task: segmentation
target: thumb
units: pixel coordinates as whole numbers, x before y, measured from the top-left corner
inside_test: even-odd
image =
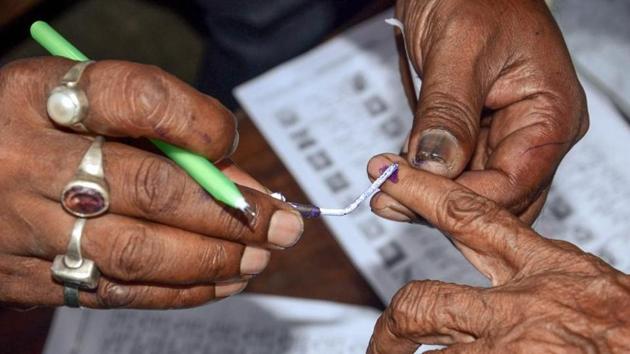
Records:
[[[483,83],[484,79],[478,64],[479,58],[470,51],[458,49],[457,38],[452,38],[456,43],[437,43],[422,60],[423,81],[414,115],[414,122],[409,142],[408,160],[412,166],[440,175],[451,178],[458,176],[468,164],[476,148],[481,115],[488,85]]]

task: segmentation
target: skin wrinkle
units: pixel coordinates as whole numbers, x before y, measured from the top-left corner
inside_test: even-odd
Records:
[[[555,173],[555,168],[549,172],[547,177],[543,179],[543,183],[534,186],[528,191],[524,191],[523,195],[515,196],[516,203],[512,202],[513,205],[509,206],[511,211],[515,213],[518,213],[522,211],[540,196],[545,189],[546,189]],[[525,173],[529,174],[532,171],[516,171],[508,172],[502,169],[500,165],[496,164],[490,159],[486,168],[487,171],[495,171],[503,175],[506,179],[507,185],[515,188],[520,185],[521,176]],[[525,131],[531,131],[534,127],[539,125],[541,123],[531,123],[533,124],[521,128],[511,133],[500,141],[497,146],[498,148],[502,141],[508,141],[513,137],[518,135]],[[568,145],[560,153],[564,154],[572,146]],[[519,153],[521,157],[525,156],[527,151]],[[560,156],[558,158],[559,161]]]
[[[20,238],[20,242],[11,244],[11,247],[3,247],[2,249],[10,252],[15,255],[22,256],[26,255],[30,252],[39,255],[43,254],[42,249],[42,244],[35,235],[39,235],[39,230],[33,221],[28,218],[20,218],[17,216],[26,214],[26,211],[30,210],[31,206],[35,198],[29,194],[21,200],[16,198],[16,202],[12,204],[10,209],[6,211],[6,216],[1,216],[8,224],[19,223],[14,228],[17,230],[26,230],[26,232],[20,231],[24,234]],[[20,247],[29,251],[20,251]],[[5,229],[1,232],[9,232],[10,230]],[[3,209],[3,215],[5,212]]]
[[[494,116],[487,147],[473,141],[481,136],[473,133],[471,149],[476,156],[487,156],[485,163],[476,168],[477,172],[485,174],[493,169],[507,172],[508,180],[494,179],[497,175],[489,173],[487,178],[474,178],[466,185],[476,191],[493,190],[490,181],[496,183],[497,195],[489,194],[513,212],[522,215],[524,220],[531,222],[540,210],[557,164],[568,150],[578,139],[569,132],[582,130],[582,113],[573,116],[573,112],[585,112],[584,96],[576,77],[560,34],[544,2],[526,3],[519,1],[496,2],[479,0],[461,3],[456,1],[400,1],[395,13],[405,24],[412,63],[425,79],[423,92],[430,92],[432,88],[425,73],[435,71],[428,58],[438,57],[435,62],[449,63],[443,59],[464,56],[474,67],[476,87],[468,92],[478,92],[485,87],[491,92],[482,101],[491,108],[501,108]],[[511,135],[509,131],[497,136],[498,129],[519,128],[517,124],[531,120],[529,116],[521,116],[524,107],[547,115],[533,119],[547,120],[560,119],[566,125],[551,128],[560,138],[545,138],[536,131],[524,132],[522,136]],[[534,158],[527,154],[518,156],[521,152],[516,148],[528,135],[536,138],[533,151],[545,151],[556,156],[538,167],[539,171],[532,176],[530,164],[520,170],[514,166],[520,161]],[[549,112],[528,101],[528,95],[548,92],[552,97],[548,107],[561,106]],[[454,132],[469,130],[468,121],[439,124],[437,118],[435,124],[425,123],[428,128],[454,126]],[[416,119],[410,141],[411,149],[415,148],[424,127]],[[439,78],[444,82],[466,79],[457,74],[443,74]],[[559,55],[554,62],[548,63],[546,57],[532,54],[541,52]],[[493,149],[493,139],[496,144],[503,141],[510,142],[501,149]],[[573,139],[568,147],[545,143],[569,141]],[[423,103],[414,110],[417,117],[423,116]],[[401,54],[401,72],[407,72],[405,60]],[[459,41],[464,32],[469,40]],[[463,162],[458,168],[470,169]],[[453,112],[456,117],[470,115]],[[408,158],[412,158],[416,155],[411,150]],[[514,112],[515,105],[519,108],[521,112]],[[460,138],[467,134],[454,134]],[[509,110],[512,115],[500,111]],[[522,27],[528,31],[518,31]],[[475,97],[466,99],[474,101]]]
[[[237,242],[242,242],[246,233],[249,224],[242,219],[235,219],[234,216],[238,214],[239,217],[241,217],[240,213],[233,210],[229,210],[224,206],[226,212],[216,215],[224,227],[228,234],[232,235],[230,240]],[[257,223],[259,219],[258,212],[255,216],[251,223],[251,227],[255,228]],[[256,202],[250,202],[250,206],[256,207]]]
[[[162,74],[160,70],[154,67],[150,67],[149,71],[153,74],[147,77],[137,70],[128,70],[122,78],[124,96],[133,98],[128,100],[133,113],[131,122],[137,125],[139,121],[145,123],[138,126],[142,129],[152,128],[156,131],[162,131],[164,135],[168,129],[163,126],[170,126],[173,112],[169,112],[167,102],[171,99],[169,91],[160,78]],[[122,118],[117,113],[116,120]],[[141,95],[133,94],[136,92],[141,92]],[[138,89],[143,87],[143,91]]]
[[[139,209],[143,211],[146,216],[157,214],[172,214],[177,212],[178,206],[182,201],[184,192],[187,187],[186,179],[182,178],[181,174],[172,169],[166,169],[162,168],[164,164],[161,159],[151,157],[143,160],[140,165],[136,173],[133,186],[132,197]],[[171,187],[165,190],[161,187],[166,185]]]
[[[530,122],[513,130],[500,138],[494,138],[491,134],[490,145],[496,149],[504,142],[509,141],[514,137],[525,131],[533,131],[535,127],[540,127],[540,132],[557,132],[566,127],[559,124],[552,119],[551,121],[545,120],[545,118],[552,118],[554,114],[547,114],[540,112],[529,112],[526,117],[536,117],[536,120],[527,122]],[[542,138],[539,136],[533,136],[534,138],[538,139]]]
[[[99,307],[106,308],[122,308],[127,307],[134,303],[135,298],[138,294],[133,292],[127,287],[121,286],[108,281],[101,281],[97,290],[96,296]]]
[[[438,217],[438,223],[443,224],[450,225],[451,229],[451,233],[456,232],[460,233],[471,227],[473,223],[482,223],[486,219],[493,219],[499,210],[494,203],[471,192],[463,189],[457,190],[450,191],[443,197],[438,206],[445,206],[436,210],[444,210],[445,214],[440,218],[441,213],[437,213]]]
[[[267,235],[270,216],[278,209],[289,210],[289,206],[256,192],[244,190],[247,200],[254,200],[259,212],[256,224],[238,236],[242,244],[230,242],[224,223],[238,220],[232,213],[227,219],[217,217],[225,214],[224,207],[199,196],[199,188],[170,162],[159,156],[118,142],[108,141],[104,148],[106,179],[110,186],[112,201],[108,214],[88,223],[83,243],[85,256],[95,260],[103,272],[98,291],[108,290],[112,301],[107,301],[107,294],[85,291],[81,292],[81,304],[88,307],[118,306],[148,308],[197,305],[215,299],[213,283],[222,279],[209,279],[211,273],[230,277],[239,270],[243,245],[256,245]],[[1,245],[13,246],[0,248],[0,284],[14,284],[0,290],[1,303],[27,307],[34,305],[58,306],[63,303],[62,286],[50,277],[50,260],[65,249],[72,218],[59,207],[59,191],[72,177],[89,143],[83,135],[52,124],[46,113],[46,96],[75,62],[55,57],[44,57],[17,61],[0,69],[0,160],[4,167],[0,176],[0,190],[4,197],[0,207]],[[90,110],[84,122],[92,134],[156,138],[155,128],[171,143],[197,151],[208,151],[207,158],[219,158],[219,152],[228,150],[234,137],[234,116],[215,100],[201,94],[177,79],[153,67],[118,61],[100,61],[87,67],[80,82],[90,101]],[[210,263],[204,280],[200,274],[181,273],[181,264],[189,267],[199,261]],[[144,183],[145,204],[156,210],[139,210],[132,189]],[[237,183],[252,183],[253,179],[228,162],[233,172],[230,177]],[[171,96],[166,97],[151,90],[156,79]],[[216,246],[217,252],[213,261],[206,261],[210,256],[201,251]],[[149,173],[138,177],[138,166],[149,163]],[[160,117],[160,111],[174,116],[177,121]],[[177,245],[164,254],[164,248],[177,239]],[[20,213],[7,212],[20,204]],[[205,134],[205,139],[187,135],[191,134]],[[173,114],[185,109],[190,115]],[[170,204],[156,200],[165,196]],[[148,121],[146,114],[156,116]],[[14,257],[13,252],[25,257]]]
[[[506,281],[506,279],[510,279],[513,275],[512,267],[509,267],[502,258],[493,256],[491,252],[486,252],[481,247],[474,245],[468,245],[458,241],[455,246],[458,250],[464,254],[474,267],[490,280],[491,284],[495,285],[499,285]]]
[[[222,267],[222,265],[227,263],[228,257],[228,253],[223,245],[219,245],[218,247],[206,248],[202,253],[201,257],[199,257],[198,266],[199,269],[205,269],[209,279],[215,279],[220,277],[219,271]]]
[[[412,353],[413,343],[454,344],[464,352],[476,348],[477,352],[517,353],[544,352],[570,353],[579,351],[584,352],[621,353],[626,344],[615,342],[608,333],[617,328],[630,332],[630,316],[613,316],[626,301],[630,306],[630,276],[625,275],[618,280],[619,273],[601,260],[568,243],[544,238],[496,204],[477,195],[455,182],[413,169],[401,162],[398,184],[384,184],[381,190],[410,207],[440,229],[448,232],[467,258],[484,273],[492,275],[509,270],[512,274],[503,273],[504,278],[499,281],[492,279],[495,287],[475,293],[475,297],[495,295],[480,305],[465,298],[456,299],[454,285],[437,282],[416,282],[408,284],[396,295],[393,303],[384,314],[385,318],[395,317],[395,323],[389,323],[393,332],[386,340],[378,326],[373,336],[372,347],[390,348],[397,353]],[[386,155],[372,160],[368,169],[371,175],[379,168],[400,158]],[[469,328],[480,336],[472,343],[467,343]],[[480,306],[492,307],[492,314],[480,313]],[[462,306],[467,310],[459,310],[454,306]],[[400,318],[406,314],[410,319]]]
[[[122,92],[123,97],[131,97],[136,94],[130,87],[131,81],[125,76],[129,75],[128,70],[119,64],[115,63],[108,66],[106,73],[116,73],[111,75],[114,80],[120,82],[118,87],[110,85],[101,85],[95,80],[94,85],[90,79],[92,71],[94,65],[89,66],[85,71],[85,75],[89,81],[86,93],[90,99],[91,107],[99,106],[106,107],[100,118],[106,122],[96,124],[105,126],[103,130],[107,135],[119,135],[119,129],[124,128],[129,123],[126,121],[121,122],[124,126],[119,128],[118,121],[112,117],[120,117],[129,107],[130,117],[133,119],[136,114],[137,110],[134,106],[135,101],[127,102],[121,103],[119,99],[119,92]],[[90,122],[92,116],[89,111],[85,121],[86,123]],[[131,137],[136,138],[140,137],[142,133],[135,132]],[[96,91],[98,88],[99,94],[91,94],[91,91]],[[106,102],[111,104],[100,104]],[[94,88],[89,90],[94,86],[99,86]]]
[[[127,230],[114,240],[110,258],[111,268],[121,280],[128,281],[139,278],[147,278],[154,272],[159,269],[162,263],[164,251],[164,246],[157,237],[153,237],[152,232],[149,227],[143,226],[139,226],[132,229]],[[145,265],[153,265],[151,268]]]
[[[548,329],[554,332],[555,335],[559,337],[565,342],[572,344],[575,348],[580,348],[583,352],[591,354],[600,352],[598,349],[599,346],[595,343],[595,341],[585,337],[574,331],[565,326],[559,325],[561,326],[550,326]]]
[[[416,115],[422,117],[423,130],[436,129],[441,129],[445,119],[460,119],[459,123],[450,125],[448,130],[460,141],[470,141],[478,135],[478,127],[471,123],[478,114],[471,111],[469,106],[456,99],[452,94],[429,89],[431,93],[423,96],[423,100],[430,102],[430,105],[419,105]],[[432,123],[433,119],[438,122]]]
[[[392,302],[391,310],[387,319],[386,324],[392,334],[404,336],[408,329],[415,327],[409,323],[415,320],[418,324],[423,323],[423,321],[418,319],[419,316],[423,316],[424,312],[410,311],[408,309],[414,307],[416,302],[426,294],[419,293],[417,296],[412,296],[412,292],[413,286],[406,286],[401,289],[400,294],[395,297]]]
[[[217,101],[196,91],[169,74],[154,66],[106,60],[98,62],[88,67],[84,76],[86,91],[93,111],[105,112],[99,115],[89,113],[85,122],[89,129],[108,135],[134,137],[158,138],[204,155],[213,160],[221,159],[230,149],[235,136],[235,116]],[[106,76],[108,80],[101,80],[101,76]],[[207,144],[210,139],[213,144]],[[117,85],[110,84],[117,81]]]

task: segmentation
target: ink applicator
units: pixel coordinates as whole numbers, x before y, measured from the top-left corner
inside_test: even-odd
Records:
[[[271,196],[276,199],[286,202],[300,213],[305,218],[316,218],[322,216],[344,216],[349,214],[356,210],[362,202],[371,197],[380,190],[380,187],[390,178],[396,178],[399,165],[395,163],[384,169],[379,177],[362,193],[351,203],[346,208],[323,208],[315,205],[292,202],[287,202],[286,198],[281,193],[272,193]]]

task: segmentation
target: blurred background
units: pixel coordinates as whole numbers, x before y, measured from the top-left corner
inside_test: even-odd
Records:
[[[45,51],[30,39],[28,29],[31,23],[39,19],[47,21],[89,57],[96,59],[122,59],[156,65],[218,98],[232,109],[236,104],[230,92],[234,86],[313,47],[341,26],[346,26],[393,4],[390,0],[279,0],[253,1],[245,0],[151,1],[117,0],[5,0],[0,2],[0,64],[19,58],[46,55]]]

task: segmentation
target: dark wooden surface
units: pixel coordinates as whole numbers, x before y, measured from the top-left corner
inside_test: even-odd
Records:
[[[246,291],[250,292],[327,300],[378,307],[383,305],[364,279],[357,271],[321,220],[307,220],[303,237],[297,245],[287,250],[274,252],[271,262],[267,270],[252,281]],[[234,159],[241,167],[250,173],[273,191],[280,191],[292,200],[307,201],[306,197],[279,159],[274,153],[250,120],[242,119],[240,123],[241,143]],[[26,312],[19,312],[0,308],[0,354],[28,354],[41,353],[44,346],[54,309],[38,309]]]

